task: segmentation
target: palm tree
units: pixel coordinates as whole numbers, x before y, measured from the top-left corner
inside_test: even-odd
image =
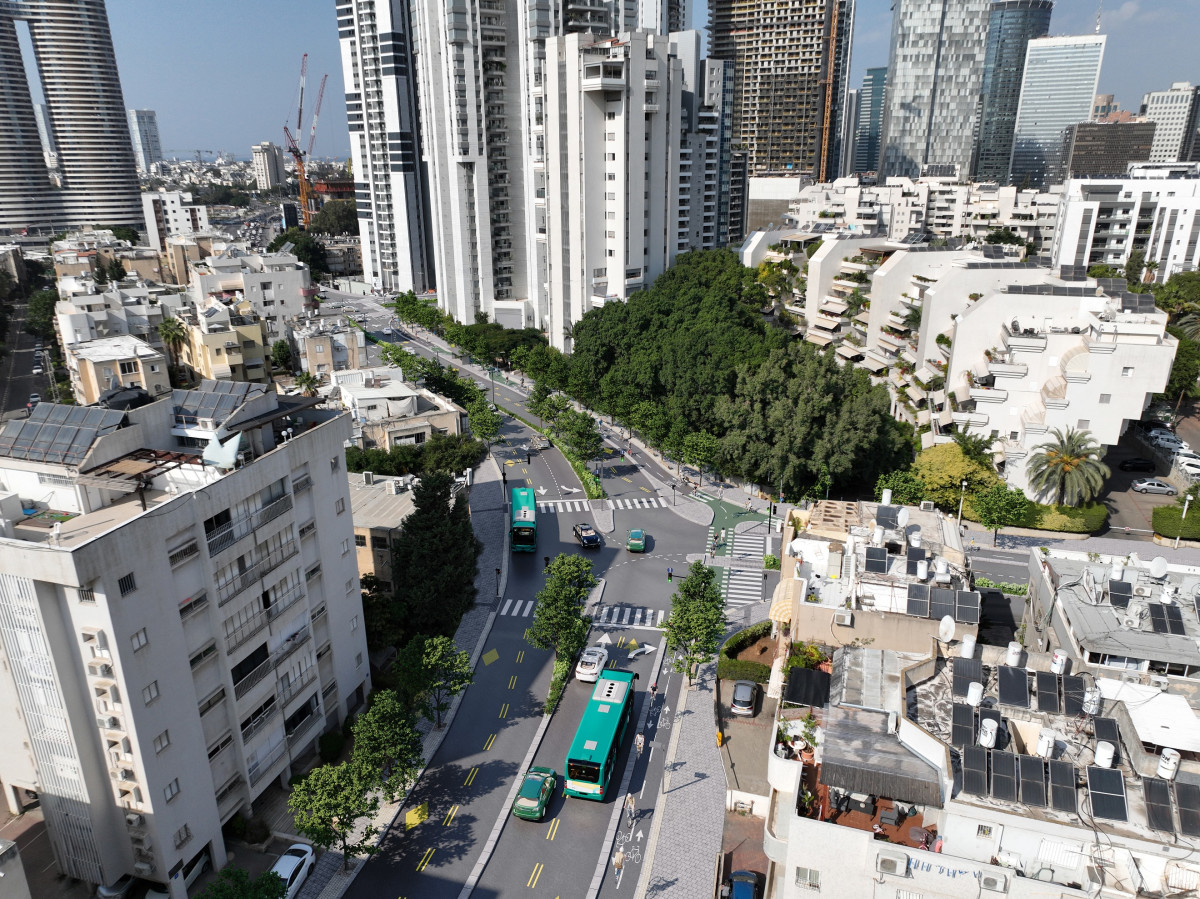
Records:
[[[1185,337],[1192,340],[1200,340],[1200,314],[1198,314],[1197,307],[1193,305],[1188,305],[1188,311],[1177,319],[1175,323],[1183,332]]]
[[[1052,439],[1036,447],[1037,451],[1027,463],[1030,485],[1040,493],[1053,491],[1058,505],[1066,503],[1073,506],[1089,502],[1098,495],[1111,471],[1102,461],[1105,450],[1093,440],[1089,431],[1067,428],[1065,435],[1060,429],[1051,429]]]
[[[294,380],[295,385],[301,389],[302,393],[305,397],[311,397],[316,396],[320,381],[310,372],[306,371],[302,371]]]
[[[157,327],[158,335],[168,350],[169,364],[178,368],[178,350],[186,342],[188,335],[187,329],[179,319],[172,317],[165,317]]]

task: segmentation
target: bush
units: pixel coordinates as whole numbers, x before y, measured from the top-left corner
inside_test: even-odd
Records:
[[[1004,582],[995,582],[983,577],[976,577],[974,582],[976,588],[993,589],[1001,591],[1002,593],[1014,595],[1026,595],[1028,591],[1028,585]]]
[[[553,714],[560,700],[570,676],[571,670],[571,659],[556,659],[546,701],[544,707],[544,714]]]
[[[771,673],[771,667],[762,663],[732,659],[723,655],[718,659],[717,674],[718,678],[730,680],[748,680],[760,683],[768,683]]]
[[[771,554],[767,554],[763,556],[764,564],[764,568],[767,570],[780,570],[780,559],[776,556]]]
[[[346,741],[345,736],[339,730],[331,730],[320,736],[318,745],[321,762],[328,764],[334,762],[339,758]]]
[[[762,637],[769,635],[771,628],[771,623],[767,621],[752,626],[731,636],[722,647],[720,652],[723,657],[730,659],[735,659],[738,653]]]
[[[1157,506],[1153,511],[1152,516],[1153,528],[1156,534],[1169,538],[1179,537],[1191,540],[1200,540],[1200,517],[1193,513],[1186,520],[1182,520],[1182,509],[1176,505]]]
[[[1103,504],[1095,503],[1080,507],[1032,504],[1029,519],[1033,523],[1023,523],[1022,526],[1037,529],[1073,533],[1093,533],[1103,527],[1108,515],[1108,510]]]

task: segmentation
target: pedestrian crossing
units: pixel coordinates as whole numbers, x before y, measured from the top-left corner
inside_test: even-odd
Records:
[[[582,512],[590,510],[590,502],[586,500],[559,500],[555,501],[538,501],[537,510],[542,513],[553,514],[561,512]],[[610,499],[613,508],[619,510],[665,508],[669,505],[663,500],[657,497],[646,498]]]
[[[722,589],[727,606],[742,606],[760,602],[762,598],[763,578],[762,558],[765,552],[765,536],[758,534],[735,533],[732,546],[732,564],[723,570]],[[739,562],[753,567],[741,568],[737,567]]]
[[[601,604],[593,611],[593,621],[595,626],[613,627],[631,627],[655,629],[661,629],[666,614],[665,610],[654,610],[644,607],[624,604],[610,605]],[[531,618],[536,605],[536,600],[506,599],[497,614],[501,616]]]

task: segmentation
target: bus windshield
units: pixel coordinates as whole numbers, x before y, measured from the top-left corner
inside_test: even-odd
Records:
[[[598,783],[600,779],[600,765],[596,763],[592,762],[572,760],[567,760],[567,777],[573,780],[577,780],[589,783]]]

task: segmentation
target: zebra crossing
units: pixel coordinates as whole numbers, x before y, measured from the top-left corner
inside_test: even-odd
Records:
[[[582,512],[590,510],[590,503],[586,500],[559,500],[555,501],[538,501],[537,506],[538,512],[550,514],[561,512]],[[620,510],[665,508],[669,505],[663,500],[657,497],[643,498],[615,499],[610,500],[613,508]]]
[[[644,607],[624,604],[608,605],[601,604],[593,611],[593,621],[595,626],[610,627],[633,627],[660,630],[666,614],[665,610],[654,610]],[[536,600],[506,599],[497,615],[530,618],[536,605]]]
[[[760,534],[734,533],[732,548],[732,565],[723,569],[722,590],[727,606],[742,606],[760,602],[762,598],[763,576],[762,560],[764,555],[766,538]],[[738,568],[736,563],[740,560],[754,567]]]

